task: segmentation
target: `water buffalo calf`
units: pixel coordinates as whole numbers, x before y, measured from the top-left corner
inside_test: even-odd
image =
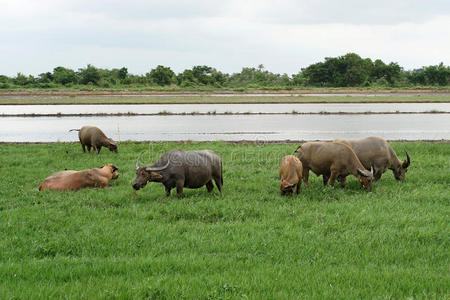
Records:
[[[302,175],[303,169],[301,161],[296,157],[292,155],[288,155],[283,157],[280,165],[279,176],[281,180],[280,191],[281,189],[281,195],[283,196],[288,193],[294,193],[294,188],[296,185],[296,194],[299,194],[302,179]]]
[[[55,173],[45,179],[43,183],[39,186],[39,190],[58,190],[62,191],[71,190],[76,190],[89,187],[105,187],[113,179],[117,179],[119,175],[117,167],[111,164],[108,164],[101,167],[78,171],[68,170]]]

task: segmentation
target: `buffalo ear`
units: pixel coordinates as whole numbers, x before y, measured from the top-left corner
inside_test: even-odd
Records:
[[[104,167],[106,165],[101,165],[103,166],[97,167],[100,169]]]
[[[115,165],[111,165],[113,173],[114,172],[118,170],[118,169]]]

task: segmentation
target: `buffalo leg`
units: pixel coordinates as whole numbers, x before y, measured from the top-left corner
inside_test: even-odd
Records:
[[[309,174],[309,170],[310,169],[304,168],[302,174],[303,180],[305,184],[306,188],[307,187],[309,186],[308,182]]]
[[[218,189],[221,194],[222,186],[222,181],[220,177],[218,178],[214,178],[214,182],[215,182]]]
[[[212,180],[211,180],[207,182],[206,185],[207,191],[210,192],[212,191],[214,186],[213,185]]]
[[[329,176],[324,174],[322,175],[323,177],[323,182],[324,186],[326,186],[328,182],[329,178]]]
[[[96,154],[99,154],[102,147],[100,146],[98,146],[97,149]]]
[[[343,188],[345,187],[346,183],[346,177],[340,176],[338,176],[338,181],[340,182],[340,186]]]
[[[81,144],[82,146],[83,153],[85,153],[86,152],[85,145],[83,144]]]
[[[165,187],[166,195],[167,197],[170,196],[171,190],[171,188],[169,187]]]
[[[337,172],[333,172],[332,170],[331,174],[329,184],[334,187],[334,184],[336,179],[338,175],[338,173]]]
[[[296,194],[299,194],[300,192],[301,184],[301,180],[297,183],[296,190]]]
[[[89,145],[87,145],[88,152],[90,153],[91,149],[91,146]]]
[[[184,185],[184,180],[179,180],[176,182],[177,196],[179,198],[183,197],[182,196],[183,189]]]
[[[379,171],[375,173],[374,176],[375,181],[379,181],[381,179],[382,173],[383,172]]]

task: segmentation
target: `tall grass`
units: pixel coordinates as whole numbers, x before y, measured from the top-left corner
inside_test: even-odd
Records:
[[[80,144],[70,143],[17,145],[0,144],[0,299],[27,298],[33,299],[66,298],[232,299],[239,298],[264,299],[324,298],[448,298],[450,285],[449,262],[450,144],[446,143],[393,143],[398,154],[405,148],[411,154],[411,165],[405,182],[396,182],[390,170],[375,184],[372,192],[363,191],[355,178],[349,177],[346,189],[324,187],[320,178],[310,175],[310,187],[306,190],[303,184],[300,196],[280,197],[277,173],[281,156],[293,153],[295,144],[164,143],[127,143],[119,144],[119,155],[104,150],[100,155],[82,154]],[[151,183],[133,197],[130,183],[135,179],[134,164],[139,155],[147,165],[166,151],[174,148],[189,149],[211,149],[223,157],[224,189],[222,197],[216,189],[209,195],[205,189],[184,189],[184,198],[177,199],[175,193],[167,198],[161,184]],[[112,188],[82,190],[75,192],[38,192],[36,188],[48,175],[59,170],[97,167],[107,162],[118,166],[121,177],[110,184]]]

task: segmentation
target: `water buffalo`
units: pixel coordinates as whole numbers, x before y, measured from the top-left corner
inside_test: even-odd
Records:
[[[288,193],[294,193],[294,188],[296,185],[296,194],[299,194],[302,178],[302,174],[303,170],[301,161],[296,157],[292,155],[288,155],[283,157],[280,166],[279,174],[281,181],[280,189],[281,191],[281,195],[283,196]]]
[[[117,153],[118,151],[116,142],[110,138],[107,137],[98,127],[92,126],[84,126],[80,129],[72,129],[68,131],[79,131],[79,139],[82,146],[83,152],[85,152],[85,145],[90,153],[91,147],[93,147],[94,153],[99,154],[102,146],[106,147],[111,151]]]
[[[117,167],[111,164],[108,164],[101,167],[78,171],[68,170],[55,173],[45,179],[43,183],[39,186],[39,190],[58,190],[62,191],[69,190],[76,190],[88,187],[103,187],[107,186],[111,179],[117,179],[119,175]]]
[[[387,141],[382,138],[376,137],[369,137],[361,139],[339,139],[334,140],[351,146],[357,155],[362,164],[366,169],[373,165],[374,171],[374,177],[375,181],[379,180],[384,172],[388,169],[392,170],[396,179],[399,180],[404,180],[407,171],[410,164],[410,158],[408,153],[406,150],[406,160],[402,162],[398,157]]]
[[[161,182],[165,188],[167,196],[169,196],[172,188],[176,188],[178,197],[182,196],[183,187],[192,188],[199,188],[205,185],[209,193],[213,190],[213,179],[220,193],[223,185],[222,164],[220,157],[211,150],[191,151],[173,150],[163,154],[151,167],[138,167],[139,159],[136,163],[136,178],[132,184],[133,188],[137,190],[144,187],[149,182]]]
[[[370,190],[372,186],[373,176],[373,167],[370,172],[362,165],[352,148],[345,144],[334,142],[308,142],[299,146],[295,151],[303,166],[303,179],[307,187],[308,183],[309,170],[312,170],[317,176],[322,175],[324,186],[329,182],[332,187],[339,176],[341,180],[341,186],[344,187],[346,176],[351,174],[358,178],[363,188],[367,190]]]

